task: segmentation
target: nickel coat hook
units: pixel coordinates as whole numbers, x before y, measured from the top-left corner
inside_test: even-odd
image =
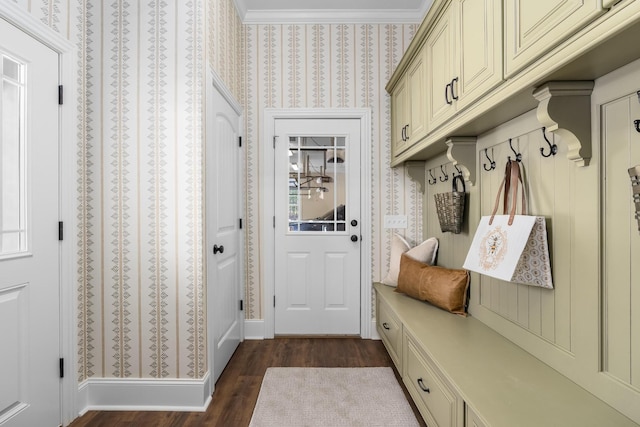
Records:
[[[542,130],[543,136],[545,140],[549,146],[550,150],[551,151],[547,154],[544,153],[544,147],[540,147],[540,152],[543,157],[547,158],[553,155],[554,157],[557,153],[558,149],[557,144],[552,144],[549,140],[546,135],[546,128],[542,126]]]

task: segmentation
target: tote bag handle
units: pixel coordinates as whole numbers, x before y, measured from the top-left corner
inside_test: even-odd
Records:
[[[518,187],[522,188],[521,194],[522,208],[522,214],[527,215],[527,205],[521,171],[517,161],[508,160],[505,169],[505,175],[499,188],[492,214],[489,221],[489,225],[491,225],[497,212],[503,190],[504,190],[503,213],[505,215],[509,214],[509,218],[508,225],[512,225],[516,212]],[[509,198],[509,192],[511,192],[511,198]]]

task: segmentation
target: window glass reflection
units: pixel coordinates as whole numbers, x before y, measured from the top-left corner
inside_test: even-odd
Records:
[[[288,154],[289,158],[289,204],[288,208],[289,232],[345,232],[346,204],[345,160],[346,153],[345,137],[314,137],[290,137]]]

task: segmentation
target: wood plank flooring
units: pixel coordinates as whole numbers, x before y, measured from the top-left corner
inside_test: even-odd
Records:
[[[222,427],[243,427],[249,424],[265,372],[268,367],[375,367],[394,366],[381,341],[365,340],[358,338],[278,338],[271,340],[249,341],[242,342],[216,384],[212,401],[206,412],[133,412],[91,411],[74,421],[69,427],[197,427],[201,426]],[[426,426],[408,395],[405,388],[405,393],[422,427]]]

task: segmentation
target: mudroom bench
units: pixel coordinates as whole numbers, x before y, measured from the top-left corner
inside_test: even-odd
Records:
[[[464,317],[452,314],[431,305],[394,292],[394,288],[375,282],[377,317],[377,329],[382,340],[416,405],[429,427],[458,427],[595,426],[638,426],[634,422],[473,317]]]

